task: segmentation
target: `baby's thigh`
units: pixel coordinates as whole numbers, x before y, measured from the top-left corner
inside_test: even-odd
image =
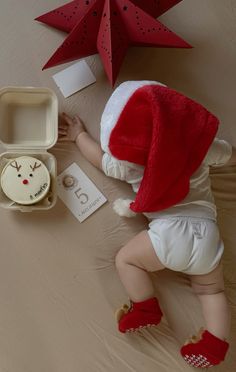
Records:
[[[161,262],[157,256],[155,252],[151,241],[147,231],[146,230],[139,233],[124,246],[118,253],[116,257],[116,264],[120,264],[124,263],[136,266],[147,271],[151,272],[161,270],[165,268],[165,267]]]
[[[216,294],[224,291],[224,282],[222,264],[220,263],[214,270],[207,274],[201,275],[191,275],[190,278],[192,286],[193,289],[196,294],[201,295]]]

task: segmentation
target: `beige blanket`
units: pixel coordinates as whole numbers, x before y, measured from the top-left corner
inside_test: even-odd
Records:
[[[50,212],[25,213],[0,210],[0,370],[4,372],[87,372],[180,372],[192,370],[179,355],[179,348],[188,336],[196,332],[203,323],[200,306],[197,299],[193,294],[187,276],[166,270],[152,276],[165,316],[158,328],[143,331],[134,335],[125,335],[118,333],[113,313],[127,298],[114,267],[114,256],[122,245],[147,225],[143,216],[128,220],[119,217],[112,212],[112,201],[123,194],[133,196],[129,186],[108,178],[85,161],[73,144],[58,144],[52,150],[58,161],[59,172],[73,162],[77,162],[109,200],[106,204],[84,222],[80,224],[60,200]],[[117,84],[128,79],[148,79],[159,80],[199,101],[221,118],[222,124],[218,136],[230,141],[236,146],[235,113],[236,3],[229,0],[188,0],[181,3],[161,18],[168,26],[196,47],[191,50],[151,49],[134,48],[130,49],[124,62]],[[68,99],[64,99],[51,78],[52,74],[61,70],[64,65],[42,72],[41,67],[64,38],[63,34],[32,21],[37,16],[67,1],[61,0],[0,0],[0,85],[48,86],[55,90],[60,101],[60,109],[72,114],[78,112],[84,120],[89,131],[94,138],[99,139],[99,120],[105,104],[112,91],[97,55],[86,59],[97,78],[97,83]],[[226,289],[232,311],[231,347],[225,363],[213,370],[223,372],[234,372],[236,364],[236,167],[214,169],[212,173],[212,183],[218,208],[218,219],[221,233],[225,243],[224,262]]]

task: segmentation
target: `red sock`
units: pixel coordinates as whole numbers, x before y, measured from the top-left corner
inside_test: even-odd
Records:
[[[156,298],[152,298],[141,302],[135,302],[137,303],[132,302],[132,304],[127,313],[122,315],[119,321],[119,331],[123,333],[136,330],[142,328],[157,325],[159,324],[162,316],[163,315],[159,306],[158,300]]]
[[[185,345],[181,348],[181,353],[186,362],[192,366],[200,368],[207,368],[218,364],[223,361],[227,352],[229,345],[227,342],[220,339],[212,334],[206,330],[202,335],[202,338],[198,342]]]

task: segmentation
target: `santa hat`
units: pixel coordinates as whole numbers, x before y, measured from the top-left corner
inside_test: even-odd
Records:
[[[151,212],[163,210],[174,205],[182,200],[189,192],[190,178],[200,165],[206,154],[216,134],[219,122],[217,118],[201,105],[180,93],[159,83],[151,81],[129,81],[122,84],[114,91],[106,106],[101,119],[101,145],[103,150],[118,159],[144,166],[144,175],[135,199],[128,207],[134,212]]]

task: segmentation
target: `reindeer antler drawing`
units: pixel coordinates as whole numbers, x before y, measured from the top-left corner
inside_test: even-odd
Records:
[[[17,164],[17,161],[13,161],[15,162],[11,162],[10,165],[11,166],[14,168],[16,168],[18,172],[19,172],[19,171],[22,166]]]
[[[30,166],[33,172],[34,171],[36,171],[34,170],[38,168],[42,165],[41,164],[37,164],[37,163],[36,161],[32,167],[30,164]]]

